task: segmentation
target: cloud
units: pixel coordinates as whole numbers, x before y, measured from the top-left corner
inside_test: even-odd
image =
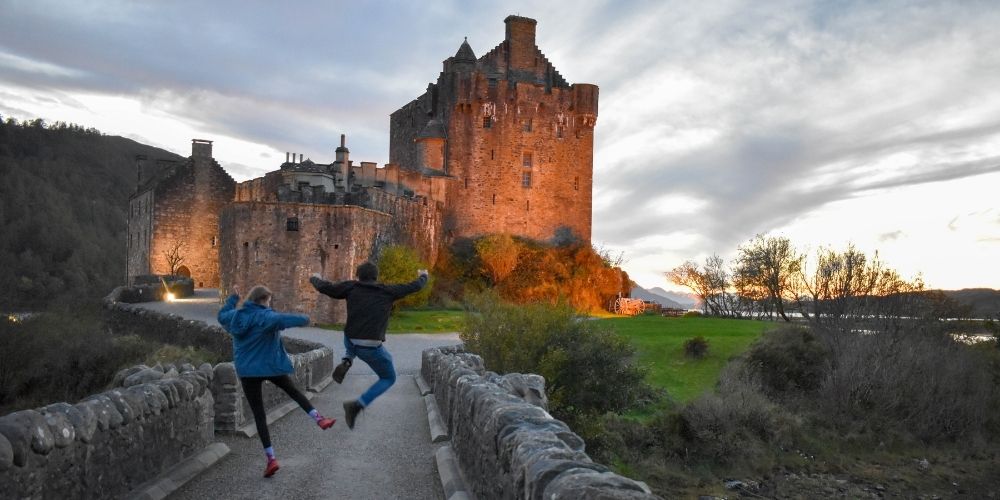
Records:
[[[879,235],[878,240],[881,242],[885,242],[894,241],[899,239],[906,234],[901,230],[890,232]]]

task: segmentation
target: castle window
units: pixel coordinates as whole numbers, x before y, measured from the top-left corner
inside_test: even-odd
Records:
[[[498,80],[495,78],[490,78],[488,81],[488,88],[492,89],[496,89],[498,85]]]
[[[523,172],[522,175],[522,187],[526,188],[530,188],[531,186],[532,179],[531,178],[531,172]]]
[[[496,201],[496,194],[493,194],[492,197],[492,204],[495,205]]]
[[[296,217],[289,217],[286,221],[286,227],[287,231],[299,231],[299,219]]]
[[[530,200],[526,200],[526,211],[530,211]]]
[[[533,166],[533,160],[532,153],[530,152],[524,152],[522,158],[522,163],[523,167],[530,168]]]
[[[559,138],[563,138],[563,129],[561,126],[557,126],[556,129],[556,137]]]
[[[214,247],[217,245],[217,237],[213,236],[211,239],[211,246]]]
[[[491,148],[491,160],[495,159],[495,150],[492,150]]]
[[[487,115],[488,116],[484,116],[483,123],[483,128],[491,128],[492,124],[492,117]]]
[[[464,186],[467,190],[468,186],[468,178],[465,178],[464,181]]]
[[[577,176],[578,177],[574,177],[574,190],[579,190],[579,177]]]
[[[339,249],[339,244],[335,244],[334,247],[334,249]]]
[[[531,132],[532,130],[532,119],[527,119],[523,121],[523,131],[526,132]]]

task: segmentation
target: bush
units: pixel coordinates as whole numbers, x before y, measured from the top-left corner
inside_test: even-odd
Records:
[[[548,396],[553,413],[567,421],[585,414],[590,415],[624,410],[651,396],[653,391],[644,382],[645,373],[633,363],[634,350],[627,340],[594,322],[581,318],[567,305],[530,304],[522,306],[502,303],[495,294],[484,294],[471,301],[464,329],[459,335],[469,350],[482,356],[487,367],[500,373],[536,373],[545,377]]]
[[[730,463],[745,458],[760,458],[766,454],[773,444],[785,444],[791,440],[797,426],[793,418],[766,397],[757,381],[748,373],[738,369],[728,369],[723,374],[718,393],[705,395],[687,405],[680,413],[680,433],[686,441],[685,446],[687,452],[721,463]]]
[[[134,337],[117,337],[107,334],[95,312],[80,308],[43,313],[19,323],[0,321],[0,414],[20,408],[29,408],[60,401],[74,402],[86,396],[103,390],[112,379],[116,371],[124,367],[141,362],[149,352],[155,350],[157,344]]]
[[[955,342],[944,333],[914,329],[900,335],[882,333],[873,335],[824,333],[823,340],[832,347],[832,365],[816,395],[816,407],[831,426],[842,429],[847,425],[861,426],[860,432],[870,432],[873,437],[889,433],[910,436],[923,442],[969,440],[990,434],[989,430],[997,425],[1000,397],[987,352]]]
[[[379,274],[379,280],[385,283],[394,284],[408,283],[417,278],[417,270],[429,268],[412,248],[400,245],[395,245],[384,248],[378,260]],[[421,307],[426,306],[434,285],[434,278],[432,274],[427,284],[422,290],[394,303],[393,307],[394,311],[401,307]]]
[[[688,339],[684,344],[684,348],[686,356],[697,359],[703,358],[707,355],[709,347],[709,341],[702,336],[699,336]]]
[[[703,312],[699,311],[691,310],[693,311],[688,311],[684,313],[683,313],[682,317],[701,317]]]
[[[765,391],[773,395],[779,396],[785,393],[792,393],[813,391],[819,388],[825,375],[829,352],[826,346],[809,330],[792,326],[784,326],[765,333],[757,342],[752,345],[746,355],[747,368],[758,376]]]

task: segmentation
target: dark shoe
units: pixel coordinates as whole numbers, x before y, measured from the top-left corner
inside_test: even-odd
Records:
[[[339,384],[341,384],[346,374],[350,368],[352,364],[351,359],[344,359],[334,370],[332,375],[332,379]]]
[[[317,421],[318,426],[323,430],[325,430],[331,427],[335,424],[336,420],[332,418],[326,418],[324,417]]]
[[[362,411],[364,407],[357,401],[353,401],[345,402],[343,405],[345,413],[345,419],[349,429],[353,429],[354,427],[357,415]]]
[[[278,463],[276,459],[269,459],[264,473],[264,477],[267,478],[271,477],[272,475],[280,469],[280,465]]]

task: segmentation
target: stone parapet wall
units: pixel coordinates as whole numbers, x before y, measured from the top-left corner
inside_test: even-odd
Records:
[[[510,374],[501,376],[485,370],[481,356],[464,352],[460,346],[426,349],[422,355],[421,376],[431,388],[451,438],[451,442],[467,484],[477,497],[493,499],[656,499],[646,484],[612,473],[608,467],[593,462],[586,453],[584,441],[562,422],[555,419],[547,412],[543,377],[536,375]]]
[[[56,403],[40,408],[15,412],[0,418],[0,498],[124,498],[133,490],[184,460],[193,456],[213,442],[214,403],[208,374],[193,369],[183,373],[91,396],[76,404]]]
[[[104,299],[106,326],[116,335],[135,335],[160,342],[181,346],[193,346],[210,350],[230,359],[232,358],[232,339],[222,328],[198,321],[130,306],[117,301],[124,288],[120,287]],[[224,432],[234,432],[254,421],[232,362],[225,362],[212,366],[206,363],[197,370],[211,374],[210,388],[214,399],[215,429]],[[288,353],[295,371],[293,377],[300,388],[307,391],[318,392],[331,378],[334,366],[333,352],[321,344],[283,336],[283,343]],[[172,369],[180,372],[183,368],[170,365],[153,367],[139,365],[119,371],[113,382],[114,386],[127,386],[138,381],[155,380],[169,375]],[[284,392],[270,384],[264,384],[263,394],[265,409],[269,411],[289,401]]]
[[[201,321],[185,319],[178,315],[166,314],[138,307],[129,306],[123,299],[127,299],[130,288],[118,287],[103,300],[103,317],[105,325],[114,335],[133,335],[163,343],[185,347],[190,346],[205,349],[218,354],[224,358],[232,358],[232,342],[230,336],[219,326],[211,326]]]

